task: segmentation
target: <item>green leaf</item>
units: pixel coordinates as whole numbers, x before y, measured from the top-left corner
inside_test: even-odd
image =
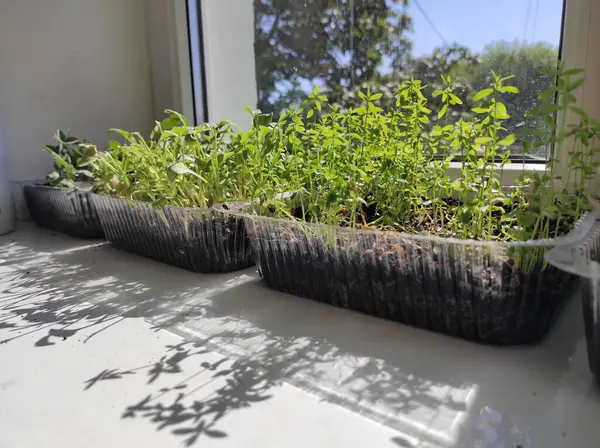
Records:
[[[507,112],[506,106],[502,103],[501,102],[497,102],[492,110],[492,116],[497,119],[502,120],[504,120],[510,118],[510,117]]]
[[[487,97],[492,94],[494,90],[491,88],[486,88],[488,89],[484,89],[476,93],[473,98],[474,101],[478,101],[483,99]]]
[[[381,98],[382,97],[382,93],[378,93],[371,95],[372,96],[368,99],[371,101],[375,101]]]
[[[132,187],[126,183],[128,182],[119,182],[119,178],[118,180],[115,175],[111,181],[115,186],[115,190],[118,194],[122,194],[128,192],[126,191]]]
[[[314,113],[314,110],[312,109],[310,110],[309,110],[307,114],[307,117],[309,120],[312,116],[313,118]]]
[[[581,78],[572,82],[567,85],[567,91],[570,92],[571,92],[581,86],[584,82],[584,78]]]
[[[542,215],[548,218],[552,219],[556,219],[558,212],[558,208],[552,204],[548,204],[542,211]]]
[[[60,155],[50,151],[50,153],[53,157],[58,166],[59,166],[65,169],[68,173],[73,173],[71,172],[75,171],[75,167],[74,167],[70,164],[61,156]]]
[[[587,113],[584,109],[574,106],[571,106],[570,109],[574,112],[578,114],[582,119],[587,120],[589,119],[589,117]]]
[[[471,222],[472,218],[472,212],[466,207],[464,207],[460,209],[459,218],[462,223],[467,224]]]
[[[438,120],[442,118],[446,113],[448,108],[447,104],[444,104],[440,111],[439,110],[438,116]]]
[[[48,145],[44,145],[43,148],[46,151],[51,154],[56,153],[58,153],[59,148],[57,147],[59,146]]]
[[[180,126],[176,126],[162,132],[165,134],[173,136],[184,136],[190,134],[190,130],[188,127]]]
[[[515,142],[516,138],[515,134],[510,134],[503,139],[498,142],[498,145],[503,146],[509,146],[513,144]]]
[[[152,202],[152,208],[156,210],[157,209],[161,209],[168,205],[168,201],[166,198],[162,197]]]
[[[501,90],[501,91],[509,93],[518,94],[520,91],[517,87],[513,86],[503,86]]]
[[[336,192],[330,192],[327,197],[327,205],[330,205],[335,203],[338,197]]]
[[[114,140],[111,140],[109,143],[108,148],[109,150],[114,152],[119,150],[123,147],[121,145],[118,141]]]
[[[462,105],[463,103],[463,102],[459,97],[452,93],[449,93],[451,99],[451,103],[453,104],[457,104]]]
[[[48,174],[47,178],[52,181],[58,180],[60,176],[58,172],[55,171]]]
[[[520,226],[525,227],[532,227],[535,223],[537,219],[537,215],[535,213],[528,211],[519,211],[521,212],[517,212],[517,222]]]
[[[579,74],[584,73],[584,69],[578,68],[572,68],[562,72],[563,77],[564,76],[575,75]]]
[[[180,117],[178,115],[172,114],[167,117],[160,122],[157,121],[152,133],[154,138],[159,135],[166,130],[170,130],[174,127],[179,126],[182,124]]]
[[[201,176],[191,169],[186,166],[181,162],[177,162],[168,166],[167,171],[168,169],[168,176],[170,173],[170,180],[173,180],[176,176],[181,175],[189,174],[201,179],[204,180]]]
[[[491,137],[479,137],[475,139],[475,143],[478,144],[484,144],[489,142],[493,140]]]
[[[66,136],[66,138],[61,142],[68,145],[75,145],[79,143],[80,142],[78,138],[73,136]]]
[[[87,166],[95,160],[97,155],[97,149],[95,145],[88,145],[90,144],[82,145],[81,146],[84,150],[81,158],[79,161],[78,166],[81,167]]]
[[[258,113],[254,115],[253,120],[254,126],[258,127],[259,126],[268,126],[272,121],[273,114],[268,114]]]
[[[67,138],[68,138],[66,133],[61,130],[57,130],[57,131],[55,135],[56,140],[57,140],[61,143],[66,143]]]
[[[75,184],[72,180],[68,179],[62,179],[57,185],[65,188],[75,188]]]
[[[459,179],[458,179],[454,181],[451,186],[454,191],[460,192],[464,190],[464,188],[461,180]]]
[[[486,113],[490,110],[486,108],[473,108],[472,111],[478,114],[481,114]]]
[[[80,169],[81,170],[77,170],[77,174],[80,174],[90,179],[93,178],[93,174],[92,172],[88,170],[84,170]]]
[[[176,111],[169,109],[165,109],[165,113],[170,115],[167,119],[167,120],[171,119],[173,121],[169,122],[174,126],[181,125],[185,127],[189,126],[188,122],[185,116],[182,114]]]
[[[132,134],[126,131],[120,129],[114,128],[113,128],[109,130],[109,134],[115,134],[119,135],[125,139],[127,141],[132,141]]]

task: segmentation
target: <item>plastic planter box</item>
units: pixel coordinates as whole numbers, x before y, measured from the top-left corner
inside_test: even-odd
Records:
[[[82,238],[103,238],[103,233],[97,213],[90,199],[91,193],[87,191],[38,185],[28,185],[23,187],[24,196],[32,220],[39,226],[63,233]]]
[[[582,284],[582,297],[584,324],[589,366],[597,381],[600,386],[600,262],[600,223],[596,222],[589,236],[578,244],[557,247],[548,252],[547,258],[550,263],[566,272],[578,275],[586,279]],[[600,218],[599,214],[594,215]]]
[[[99,195],[92,195],[92,201],[98,211],[106,239],[118,248],[175,266],[198,272],[226,272],[242,269],[254,264],[251,249],[242,219],[231,215],[225,215],[212,209],[166,207],[155,211],[149,203],[136,202],[132,205],[125,199]]]
[[[482,242],[388,232],[358,230],[244,215],[246,226],[261,276],[273,288],[341,307],[471,340],[492,344],[526,344],[541,340],[549,330],[572,276],[552,266],[544,265],[544,253],[558,243],[573,242],[590,228],[589,219],[583,219],[569,236],[553,240],[514,243]],[[537,261],[526,270],[517,267],[524,260]]]

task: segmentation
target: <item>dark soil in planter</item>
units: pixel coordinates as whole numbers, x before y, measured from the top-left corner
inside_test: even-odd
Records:
[[[533,343],[542,340],[553,324],[554,318],[573,277],[551,266],[524,272],[518,269],[505,246],[481,246],[460,244],[425,238],[419,239],[402,238],[400,234],[331,228],[325,236],[315,233],[316,226],[302,228],[299,223],[248,217],[246,221],[261,273],[265,281],[275,289],[376,316],[484,343],[501,345]]]
[[[39,226],[80,238],[100,238],[104,236],[97,212],[90,200],[90,192],[38,185],[28,185],[23,188],[24,197],[32,220]]]
[[[197,272],[227,272],[245,268],[254,264],[251,248],[247,236],[243,220],[237,217],[220,213],[210,209],[187,209],[169,206],[159,210],[153,210],[150,204],[142,203],[131,204],[126,200],[106,196],[94,195],[93,200],[97,207],[107,240],[118,248],[176,266]]]

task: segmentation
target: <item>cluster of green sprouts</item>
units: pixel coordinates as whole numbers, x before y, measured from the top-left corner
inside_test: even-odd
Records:
[[[51,186],[67,188],[75,188],[77,182],[86,182],[92,180],[93,174],[86,167],[90,162],[93,155],[86,146],[84,141],[76,137],[69,135],[68,131],[57,130],[54,136],[55,145],[47,145],[42,148],[52,156],[54,163],[54,170],[47,177],[47,184]]]
[[[509,84],[511,77],[494,76],[493,84],[474,95],[475,106],[470,116],[452,120],[451,110],[463,102],[453,93],[454,81],[443,77],[445,89],[433,92],[443,103],[434,126],[422,83],[417,80],[405,81],[395,92],[395,107],[386,111],[377,106],[382,93],[361,92],[362,105],[342,112],[327,104],[327,99],[315,89],[308,99],[308,109],[287,111],[269,130],[283,166],[272,171],[268,194],[251,199],[269,203],[273,211],[271,185],[277,185],[278,192],[291,194],[291,201],[275,203],[274,213],[312,222],[364,228],[374,228],[485,240],[518,241],[552,237],[567,231],[586,209],[584,193],[595,173],[598,163],[593,161],[600,124],[588,118],[584,111],[574,106],[575,98],[573,92],[583,81],[580,70],[562,70],[557,74],[558,84],[542,94],[539,105],[528,114],[547,123],[545,132],[535,129],[523,130],[519,136],[508,133],[503,124],[510,117],[500,98],[507,94],[519,95],[518,89]],[[517,138],[526,142],[527,148],[543,146],[555,150],[564,144],[572,145],[566,165],[570,178],[564,180],[557,174],[560,161],[551,155],[545,170],[528,177],[523,175],[514,188],[503,188],[502,173],[511,160],[511,148]],[[580,123],[559,127],[556,117],[564,121],[569,113],[579,114]],[[449,177],[451,164],[460,171],[458,177]]]
[[[170,116],[156,125],[148,139],[138,133],[116,129],[110,130],[122,139],[123,143],[116,140],[111,141],[107,151],[99,152],[94,162],[94,171],[98,192],[137,201],[150,202],[156,207],[171,205],[183,207],[208,207],[222,201],[252,197],[265,190],[263,183],[267,177],[267,168],[272,165],[262,148],[261,135],[256,126],[250,131],[243,133],[236,130],[232,124],[224,121],[217,124],[206,123],[192,128],[183,115],[169,110]]]
[[[514,136],[503,126],[509,116],[501,97],[520,94],[517,88],[510,85],[510,77],[495,76],[491,85],[473,96],[475,106],[470,114],[456,119],[452,111],[463,103],[453,92],[455,81],[444,76],[444,89],[432,93],[442,105],[435,121],[419,80],[403,81],[394,93],[395,107],[384,110],[381,106],[382,93],[360,92],[361,105],[340,112],[315,88],[301,108],[287,110],[276,120],[270,115],[252,111],[252,127],[244,132],[228,122],[191,127],[183,116],[173,111],[148,137],[115,129],[122,141],[112,141],[105,153],[88,144],[83,147],[93,155],[93,171],[99,192],[162,206],[207,207],[226,200],[253,203],[253,212],[278,217],[357,228],[391,230],[486,240],[515,241],[552,237],[567,231],[586,209],[585,193],[598,165],[594,160],[600,125],[575,106],[573,91],[583,83],[580,70],[558,70],[556,86],[542,94],[539,106],[530,111],[533,121],[546,123],[545,130],[531,129]],[[553,148],[545,170],[520,178],[518,185],[506,189],[502,183],[503,170],[511,163],[511,149],[517,138],[528,149],[538,147]],[[569,114],[580,117],[577,124],[566,125]],[[553,154],[568,154],[569,160],[558,160]],[[570,151],[560,151],[560,146],[569,144]],[[565,180],[557,173],[569,173]]]

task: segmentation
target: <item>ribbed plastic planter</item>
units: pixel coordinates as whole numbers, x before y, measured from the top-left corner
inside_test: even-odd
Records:
[[[596,222],[589,236],[579,244],[558,247],[550,251],[547,256],[549,262],[564,271],[581,276],[585,279],[582,284],[582,299],[584,324],[589,367],[600,386],[600,223]],[[600,214],[595,215],[600,219]]]
[[[557,240],[514,243],[480,242],[388,232],[368,231],[245,215],[246,226],[261,276],[273,288],[341,307],[471,340],[492,344],[526,344],[541,340],[550,329],[572,276],[544,263],[543,253],[556,244]],[[575,240],[587,227],[581,221],[566,241]],[[539,260],[525,271],[519,267],[524,260]]]
[[[38,185],[28,185],[23,187],[24,196],[32,220],[39,226],[63,233],[82,238],[103,238],[103,233],[97,213],[89,198],[91,194],[86,191]]]
[[[205,209],[170,207],[154,210],[150,204],[138,202],[131,204],[125,199],[99,195],[92,195],[92,202],[96,207],[107,239],[116,247],[133,253],[152,258],[165,263],[197,272],[226,272],[242,269],[254,264],[253,256],[242,218],[230,215],[225,215],[212,209]]]

